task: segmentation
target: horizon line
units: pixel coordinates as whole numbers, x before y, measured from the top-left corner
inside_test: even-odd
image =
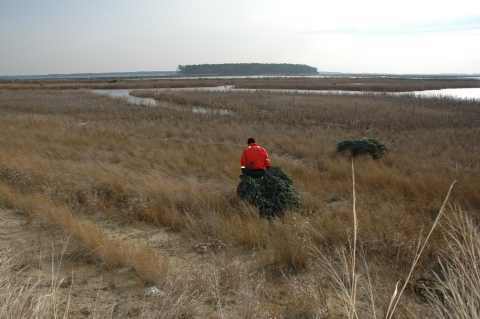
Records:
[[[112,72],[102,72],[68,73],[33,74],[27,75],[0,75],[0,79],[37,79],[60,78],[64,77],[73,78],[96,77],[126,77],[144,74],[151,74],[151,76],[159,75],[178,74],[178,72],[174,70],[170,71],[128,71],[124,72],[120,71]],[[369,75],[384,76],[388,75],[405,76],[480,76],[480,73],[449,72],[429,73],[399,73],[377,72],[351,72],[329,71],[318,71],[317,75],[331,74],[354,75]],[[203,76],[218,76],[214,74],[208,75],[200,75]],[[180,77],[189,75],[179,75]],[[258,74],[260,77],[262,74]]]

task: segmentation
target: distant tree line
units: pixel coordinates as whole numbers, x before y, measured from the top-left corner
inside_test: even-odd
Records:
[[[317,68],[306,65],[294,64],[275,64],[253,63],[239,63],[237,64],[212,64],[190,65],[180,65],[176,68],[178,73],[184,75],[257,75],[294,74],[298,75],[302,74],[318,74]]]

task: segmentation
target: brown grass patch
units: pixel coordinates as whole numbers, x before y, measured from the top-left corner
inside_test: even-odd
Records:
[[[313,258],[316,249],[326,253],[341,249],[350,254],[352,238],[352,182],[350,157],[335,153],[336,143],[347,138],[373,137],[387,145],[392,153],[377,161],[364,157],[355,158],[356,200],[359,248],[383,277],[372,288],[375,295],[385,295],[385,281],[405,276],[413,260],[417,240],[430,228],[452,181],[459,180],[449,199],[460,206],[475,221],[480,211],[478,184],[480,177],[479,102],[432,98],[419,100],[406,96],[349,96],[296,94],[293,103],[291,94],[260,92],[145,92],[168,106],[135,106],[121,100],[102,97],[85,90],[68,91],[24,90],[1,90],[0,113],[0,199],[2,204],[23,211],[31,221],[68,234],[72,245],[84,259],[98,264],[113,273],[120,267],[127,267],[137,274],[140,282],[159,285],[166,294],[154,297],[172,315],[189,317],[209,313],[233,317],[254,318],[255,314],[243,308],[247,306],[262,314],[297,318],[319,315],[327,308],[338,310],[334,303],[318,301],[321,294],[335,295],[319,274]],[[270,223],[259,218],[253,208],[238,200],[235,191],[238,181],[240,153],[251,135],[268,151],[274,164],[283,166],[292,178],[304,205],[301,211]],[[102,221],[114,221],[127,226],[141,223],[181,234],[187,240],[204,243],[213,238],[225,243],[225,248],[200,255],[197,269],[173,268],[171,260],[179,256],[159,257],[160,248],[122,241],[108,236],[100,225]],[[437,256],[446,241],[437,230],[432,235],[419,262],[419,272],[438,270]],[[192,113],[192,108],[199,107],[230,110],[232,115]],[[415,304],[412,309],[418,316],[426,307]],[[181,253],[190,258],[197,255],[192,248]],[[298,284],[302,276],[316,285]],[[360,300],[357,308],[369,305]]]

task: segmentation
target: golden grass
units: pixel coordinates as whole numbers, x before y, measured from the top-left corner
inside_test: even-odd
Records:
[[[127,266],[132,268],[143,282],[155,284],[162,283],[165,279],[168,269],[168,262],[162,259],[158,259],[154,251],[145,247],[137,247],[135,244],[125,243],[107,236],[91,221],[83,218],[73,216],[71,211],[67,205],[58,206],[44,196],[39,194],[31,194],[33,195],[18,196],[19,199],[11,206],[27,216],[30,221],[36,220],[46,227],[53,231],[59,231],[67,235],[72,241],[76,251],[87,259],[98,263],[111,272],[118,268]]]
[[[373,137],[390,147],[391,153],[377,162],[366,156],[355,159],[356,210],[358,222],[357,244],[372,267],[380,267],[383,280],[406,276],[414,259],[417,240],[433,223],[451,182],[458,179],[450,199],[476,220],[480,211],[478,184],[480,177],[479,102],[432,98],[419,100],[411,97],[365,95],[360,97],[330,95],[320,96],[297,94],[293,103],[291,95],[265,92],[165,92],[143,91],[134,94],[154,96],[161,106],[136,106],[119,99],[108,99],[86,91],[2,90],[0,104],[0,200],[3,205],[21,210],[33,221],[39,221],[71,236],[73,245],[85,256],[109,269],[130,266],[143,282],[161,285],[171,298],[163,298],[168,313],[192,317],[210,307],[220,314],[234,313],[243,318],[254,318],[256,313],[300,318],[318,315],[333,305],[318,301],[326,289],[315,262],[317,250],[327,253],[343,247],[350,254],[352,189],[351,158],[335,153],[336,143],[347,138]],[[270,222],[259,219],[254,209],[239,200],[235,191],[238,181],[240,153],[251,135],[267,149],[274,165],[284,166],[304,202],[304,208],[297,214],[288,213],[284,219]],[[183,234],[201,243],[213,238],[226,243],[225,259],[215,259],[196,274],[176,273],[149,248],[117,241],[105,235],[95,221],[111,219],[129,223],[143,222]],[[437,257],[446,240],[434,231],[418,263],[422,272],[438,271]],[[192,113],[192,108],[199,107],[230,111],[228,115]],[[373,284],[372,294],[381,294],[382,284]],[[303,275],[312,285],[298,284]],[[184,300],[194,296],[190,307]],[[229,295],[238,306],[230,306]],[[239,260],[252,259],[248,265]]]
[[[285,78],[261,79],[235,82],[235,88],[271,89],[310,90],[340,90],[363,91],[388,92],[403,92],[412,91],[435,90],[445,88],[474,88],[480,85],[479,81],[474,79],[448,78],[436,78],[388,77],[361,76],[357,77],[333,77],[309,79],[300,77],[296,78]]]
[[[451,207],[453,213],[451,217],[442,223],[444,228],[447,245],[442,250],[442,256],[441,269],[436,275],[439,284],[435,288],[427,291],[427,297],[433,305],[439,318],[480,318],[480,291],[478,287],[478,283],[480,279],[480,271],[478,263],[480,251],[480,235],[477,224],[458,207]]]
[[[0,317],[5,319],[24,318],[58,318],[62,317],[68,313],[68,304],[65,308],[63,297],[65,296],[60,296],[59,290],[62,279],[58,277],[58,273],[54,269],[54,265],[52,265],[52,280],[49,284],[44,286],[37,278],[30,278],[26,284],[20,285],[16,284],[16,275],[22,271],[17,270],[13,270],[20,259],[18,253],[11,249],[0,252]]]
[[[271,89],[302,90],[348,90],[365,92],[369,91],[382,92],[401,92],[431,90],[450,88],[479,88],[480,80],[457,77],[444,78],[434,77],[388,77],[367,75],[363,76],[346,76],[339,76],[312,78],[304,77],[245,78],[199,78],[169,77],[153,79],[146,78],[141,80],[126,78],[117,78],[115,82],[110,79],[95,78],[87,79],[62,79],[22,80],[0,81],[0,89],[17,90],[62,90],[95,89],[140,89],[163,88],[185,88],[231,86],[241,89],[258,89],[262,90]]]
[[[230,85],[234,83],[229,80],[207,79],[186,79],[178,78],[178,79],[134,80],[126,78],[122,78],[113,83],[110,79],[63,79],[41,80],[24,80],[0,81],[0,89],[15,90],[68,90],[91,89],[127,89],[160,88],[173,88],[196,87],[210,87],[226,85]]]

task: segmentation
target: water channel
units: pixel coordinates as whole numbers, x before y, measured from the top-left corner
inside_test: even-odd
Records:
[[[153,98],[138,97],[130,95],[130,89],[95,89],[91,91],[98,94],[103,94],[115,98],[122,98],[127,99],[128,102],[132,104],[139,105],[154,106],[171,107],[178,110],[185,110],[188,108],[174,107],[170,106],[166,103],[161,103]],[[225,109],[213,109],[199,106],[195,106],[187,109],[194,113],[205,114],[210,114],[229,115],[233,116],[237,115],[233,111]],[[219,89],[226,89],[223,87],[219,88],[195,88],[198,89],[212,90]],[[184,89],[146,89],[149,90],[186,90]]]
[[[449,97],[457,99],[471,99],[480,100],[480,88],[459,88],[455,89],[450,89],[432,90],[408,92],[386,93],[389,94],[401,95],[405,94],[423,97]],[[130,104],[143,105],[153,106],[160,105],[155,99],[149,98],[137,97],[130,95],[130,89],[95,89],[91,91],[98,94],[104,94],[116,98],[126,98]],[[296,94],[294,93],[323,94],[339,94],[362,95],[366,93],[371,94],[375,94],[375,92],[355,91],[325,90],[296,90],[270,89],[268,90],[261,90],[263,91]],[[255,89],[236,89],[232,86],[220,86],[218,87],[188,88],[148,89],[151,90],[168,90],[175,91],[196,90],[219,91],[242,91],[255,92]],[[211,113],[225,115],[234,115],[230,110],[217,110],[200,107],[195,107],[190,110],[195,113],[203,113],[201,114]],[[377,93],[381,95],[385,93]]]

